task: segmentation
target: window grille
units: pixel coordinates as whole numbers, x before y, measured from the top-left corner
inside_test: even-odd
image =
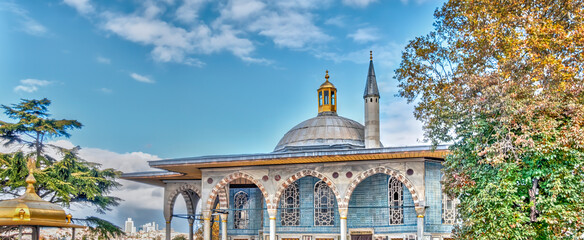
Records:
[[[456,216],[456,201],[455,199],[451,199],[446,193],[442,193],[442,223],[445,224],[455,224]]]
[[[334,226],[334,216],[335,208],[334,210],[335,198],[334,194],[325,182],[320,181],[315,184],[314,191],[314,220],[316,226]]]
[[[245,229],[248,227],[249,219],[248,211],[249,205],[249,197],[247,193],[241,191],[237,193],[236,193],[234,197],[234,203],[235,207],[234,216],[234,228],[237,229]]]
[[[390,221],[390,225],[403,224],[403,183],[397,179],[391,176],[388,183],[389,191],[388,201],[389,200],[388,207],[389,205]]]
[[[298,183],[294,182],[286,188],[281,199],[281,226],[296,226],[300,225],[300,197]]]

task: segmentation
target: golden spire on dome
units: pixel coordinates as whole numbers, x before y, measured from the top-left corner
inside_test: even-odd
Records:
[[[327,80],[322,84],[321,84],[319,89],[317,90],[318,94],[318,113],[320,114],[324,112],[328,112],[336,114],[336,89],[334,85],[330,82],[329,83],[329,78],[330,78],[328,70],[326,70],[325,79]]]
[[[372,61],[372,51],[370,51],[370,61]]]

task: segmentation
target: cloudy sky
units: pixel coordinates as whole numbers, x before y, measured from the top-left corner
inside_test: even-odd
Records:
[[[331,80],[338,89],[338,111],[341,115],[363,123],[362,94],[366,77],[370,50],[374,51],[374,61],[381,94],[381,135],[384,146],[420,145],[422,137],[421,125],[412,116],[413,107],[394,95],[397,91],[393,72],[399,63],[401,51],[408,41],[431,30],[434,10],[443,2],[436,0],[295,0],[285,1],[263,0],[172,0],[150,1],[126,0],[104,1],[79,0],[11,1],[0,0],[0,104],[15,104],[21,99],[49,98],[54,102],[50,110],[55,118],[77,119],[84,124],[84,129],[73,131],[70,140],[54,139],[64,146],[80,145],[85,159],[125,171],[148,171],[147,160],[205,155],[270,152],[285,133],[296,124],[317,114],[316,89],[324,80],[325,69],[330,71]],[[104,217],[122,225],[126,217],[133,217],[139,225],[149,221],[163,223],[161,189],[123,181],[124,188],[115,193],[126,200],[121,207]],[[84,209],[73,209],[80,214],[87,214]],[[177,230],[186,231],[183,225],[176,225]]]

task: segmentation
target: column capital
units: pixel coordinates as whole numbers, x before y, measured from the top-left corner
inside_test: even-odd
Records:
[[[415,207],[415,210],[418,218],[424,218],[426,209],[426,206],[418,206],[420,207]]]
[[[193,217],[189,217],[188,220],[190,226],[191,224],[191,227],[194,223],[194,218]]]
[[[201,211],[201,212],[203,219],[210,219],[211,215],[211,211],[209,210],[205,210]]]
[[[275,219],[277,215],[277,209],[268,209],[267,211],[270,218],[274,218]]]
[[[348,208],[346,207],[339,207],[338,209],[340,218],[342,219],[346,219],[348,215]]]

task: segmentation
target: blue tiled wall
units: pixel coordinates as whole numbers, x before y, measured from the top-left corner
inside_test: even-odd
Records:
[[[427,206],[425,217],[425,231],[431,233],[448,233],[452,231],[452,225],[443,225],[442,222],[441,211],[442,213],[442,187],[440,182],[441,178],[441,172],[442,164],[435,162],[426,162],[425,165],[426,172],[425,175],[426,189],[425,187],[426,202]]]
[[[228,218],[228,235],[257,235],[259,230],[262,226],[262,217],[263,207],[265,204],[263,201],[263,196],[261,192],[258,188],[231,188],[229,192],[230,197],[229,200],[229,209],[235,209],[234,201],[234,197],[238,192],[242,191],[247,193],[249,197],[249,208],[248,212],[249,216],[249,223],[247,229],[234,229],[234,211],[229,211]]]
[[[351,199],[349,203],[348,228],[373,228],[376,234],[386,233],[407,232],[416,232],[416,217],[413,200],[409,190],[404,187],[403,197],[404,201],[404,225],[389,225],[388,190],[388,184],[389,176],[384,174],[375,174],[362,181],[355,189],[351,196]]]
[[[300,192],[300,226],[281,226],[280,210],[278,210],[277,219],[276,218],[277,233],[331,233],[335,234],[340,231],[339,226],[340,220],[338,212],[338,206],[335,199],[335,203],[334,210],[335,208],[334,226],[314,226],[314,186],[320,179],[311,176],[307,176],[297,180]],[[266,222],[264,226],[264,231],[269,233],[268,215],[264,212],[264,218]]]

